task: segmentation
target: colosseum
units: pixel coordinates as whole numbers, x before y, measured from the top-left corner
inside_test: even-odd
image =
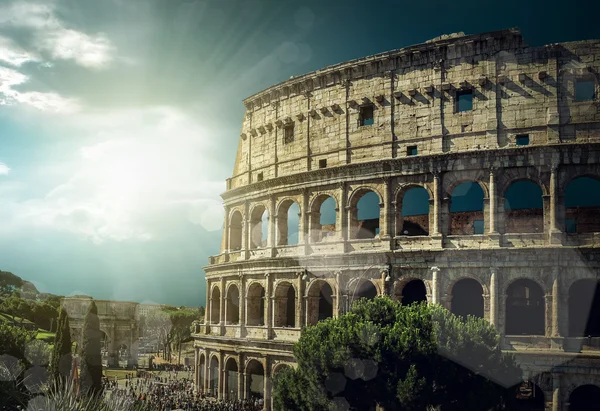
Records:
[[[263,397],[266,411],[271,409],[271,379],[281,368],[295,365],[291,349],[303,327],[346,312],[356,298],[388,295],[404,304],[419,301],[440,304],[457,314],[481,316],[500,330],[503,349],[514,354],[524,371],[525,381],[519,386],[520,410],[589,410],[600,403],[600,108],[599,100],[600,40],[528,46],[517,28],[475,35],[451,34],[424,43],[336,65],[290,79],[247,98],[233,174],[223,195],[225,216],[221,253],[211,257],[207,268],[207,317],[195,330],[196,389],[223,398]]]

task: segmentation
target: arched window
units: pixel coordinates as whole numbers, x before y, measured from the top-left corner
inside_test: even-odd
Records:
[[[373,283],[368,280],[359,282],[356,286],[356,290],[353,294],[353,300],[357,300],[362,298],[369,299],[374,299],[378,294],[377,290]]]
[[[229,400],[234,400],[238,399],[238,367],[237,363],[234,358],[229,358],[226,363],[225,369],[226,371],[225,387],[226,399]]]
[[[238,288],[234,283],[228,288],[226,302],[227,300],[226,311],[226,324],[239,324],[239,292]]]
[[[573,179],[567,186],[565,190],[565,232],[570,233],[581,233],[600,232],[600,220],[597,215],[600,215],[600,181],[594,178],[584,176]]]
[[[252,249],[261,248],[266,247],[267,243],[268,233],[268,213],[265,207],[261,205],[257,205],[253,210],[251,216],[251,230],[250,243]]]
[[[296,295],[294,287],[288,282],[282,282],[277,285],[275,292],[275,298],[274,302],[275,306],[274,313],[274,327],[295,327],[296,325],[295,317],[296,311]]]
[[[544,293],[540,286],[531,280],[522,279],[514,282],[508,287],[506,302],[506,320],[505,333],[508,335],[545,335],[545,314]]]
[[[213,324],[219,324],[220,320],[220,291],[218,287],[214,287],[211,296],[211,305],[210,322]]]
[[[405,284],[401,289],[400,300],[403,305],[409,305],[414,303],[427,302],[427,293],[425,285],[423,281],[418,279],[414,279]]]
[[[236,211],[232,214],[229,226],[229,239],[230,243],[229,248],[230,251],[236,251],[242,249],[242,231],[243,221],[242,214],[238,211]]]
[[[572,285],[569,291],[569,336],[574,337],[585,337],[589,336],[600,337],[600,283],[593,280],[579,280]]]
[[[334,199],[327,195],[319,195],[314,201],[311,209],[310,220],[311,240],[314,242],[324,241],[335,236],[336,232],[336,203]]]
[[[246,377],[247,397],[248,399],[257,398],[264,398],[264,370],[263,366],[259,361],[255,360],[251,360],[248,364],[246,370]]]
[[[448,231],[450,235],[461,235],[484,234],[484,217],[483,213],[484,205],[484,194],[483,190],[479,184],[475,182],[463,182],[454,188],[451,195],[450,212],[450,225]]]
[[[277,221],[278,229],[278,245],[298,245],[299,221],[299,207],[297,203],[291,200],[285,200],[279,208]]]
[[[217,358],[214,356],[211,358],[209,376],[210,376],[209,385],[209,389],[210,393],[216,396],[218,392],[219,376],[219,363]]]
[[[246,301],[247,320],[246,324],[249,326],[265,326],[265,289],[258,283],[253,283],[248,289]]]
[[[520,180],[512,183],[505,192],[505,201],[504,205],[505,215],[505,233],[543,233],[544,229],[543,220],[543,207],[542,190],[539,185],[530,180]]]
[[[569,397],[569,411],[600,411],[600,387],[593,385],[582,385],[573,390]]]
[[[451,311],[458,316],[465,318],[470,315],[481,318],[483,318],[484,310],[483,290],[481,284],[477,281],[473,279],[462,279],[455,283],[452,290],[452,296]]]
[[[429,218],[430,198],[426,189],[422,187],[413,187],[406,190],[403,195],[399,196],[397,207],[401,210],[398,227],[398,235],[415,236],[425,236],[429,234]]]
[[[351,206],[351,215],[352,219],[351,234],[351,238],[358,239],[364,239],[375,238],[379,233],[380,205],[379,196],[374,192],[369,190],[365,190],[361,193],[358,193],[353,200],[357,206]]]
[[[309,324],[313,325],[320,321],[333,316],[333,292],[331,287],[325,280],[314,280],[312,281],[308,290],[308,302],[307,319]]]

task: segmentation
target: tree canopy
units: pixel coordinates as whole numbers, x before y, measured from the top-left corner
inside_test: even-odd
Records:
[[[80,378],[80,391],[91,396],[100,394],[102,387],[101,341],[102,335],[100,329],[97,307],[92,299],[84,320],[83,329],[83,337],[81,351]]]
[[[441,307],[423,304],[401,305],[386,297],[357,302],[350,313],[323,321],[314,326],[305,328],[293,349],[298,365],[296,369],[286,368],[275,375],[273,395],[276,409],[319,410],[341,409],[360,410],[374,410],[377,404],[388,410],[412,411],[438,408],[444,411],[465,410],[489,410],[504,403],[511,387],[521,381],[521,371],[515,364],[514,357],[502,354],[499,344],[500,338],[495,328],[484,320],[471,317],[462,320]]]

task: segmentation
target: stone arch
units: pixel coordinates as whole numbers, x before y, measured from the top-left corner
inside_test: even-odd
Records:
[[[334,288],[328,281],[321,279],[317,279],[312,281],[311,281],[306,290],[307,300],[307,308],[306,312],[308,325],[313,325],[320,321],[333,316],[334,298],[335,292]]]
[[[600,387],[593,384],[585,384],[579,386],[570,392],[569,397],[569,411],[600,411]]]
[[[417,302],[427,302],[427,295],[431,295],[431,291],[428,288],[426,283],[423,279],[415,277],[410,277],[399,280],[397,280],[394,285],[394,300],[406,305],[407,304],[411,304]]]
[[[545,335],[545,307],[544,288],[537,282],[531,279],[518,278],[511,282],[508,286],[506,292],[505,317],[505,335]]]
[[[269,213],[268,209],[263,203],[258,203],[253,206],[250,213],[250,249],[264,248],[267,244]]]
[[[245,371],[247,380],[246,383],[246,398],[250,399],[253,398],[264,398],[264,366],[262,362],[256,359],[251,359],[247,362]]]
[[[472,182],[479,185],[484,194],[484,198],[489,198],[489,188],[486,182],[488,178],[488,170],[481,170],[446,172],[441,180],[442,180],[442,192],[444,193],[443,197],[448,196],[460,185],[466,182]]]
[[[405,235],[409,236],[424,235],[429,235],[430,229],[430,221],[432,221],[433,207],[433,194],[427,185],[412,183],[400,186],[396,191],[394,198],[395,198],[396,208],[395,214],[396,218],[396,235]]]
[[[293,366],[291,364],[283,362],[282,362],[275,364],[272,369],[272,375],[274,376],[279,372],[284,369],[289,368],[293,368]]]
[[[572,283],[569,289],[568,310],[569,322],[569,337],[585,337],[589,336],[596,337],[600,337],[600,282],[594,279],[580,279]]]
[[[243,214],[238,210],[234,209],[230,214],[229,219],[229,245],[228,249],[231,251],[236,251],[241,249],[243,243],[242,239],[243,233]]]
[[[334,237],[336,234],[338,229],[337,225],[338,201],[334,195],[327,193],[320,193],[313,198],[310,205],[310,236],[312,242],[320,242],[330,237]]]
[[[220,324],[220,312],[221,296],[220,289],[218,285],[214,285],[211,290],[211,306],[210,319],[210,323],[215,324]]]
[[[600,164],[572,164],[568,165],[562,165],[557,171],[558,181],[558,186],[557,188],[561,196],[564,196],[565,190],[570,182],[580,177],[589,177],[594,179],[598,179],[600,175]]]
[[[239,315],[240,297],[239,288],[234,282],[228,285],[226,292],[226,324],[234,325],[239,324]]]
[[[290,245],[298,245],[298,238],[300,230],[300,213],[301,209],[299,203],[293,198],[286,198],[280,201],[276,209],[277,221],[277,246]]]
[[[210,393],[216,396],[218,392],[220,372],[219,361],[218,355],[214,354],[210,356],[209,369],[209,385],[208,385]]]
[[[350,239],[364,239],[377,237],[379,234],[381,215],[381,208],[383,204],[382,196],[375,188],[368,186],[361,186],[352,191],[348,199],[350,220],[349,235]]]
[[[451,312],[458,316],[465,318],[470,315],[480,318],[484,318],[484,289],[482,285],[477,279],[464,277],[454,282],[451,293],[452,298],[451,303]]]
[[[486,231],[484,225],[485,217],[484,213],[486,193],[485,185],[478,181],[462,180],[451,186],[451,190],[449,194],[450,201],[448,205],[450,218],[449,219],[448,234],[453,235],[463,235],[482,234]]]
[[[371,280],[373,279],[362,277],[364,278],[355,278],[350,281],[347,286],[347,290],[351,303],[361,298],[372,299],[382,294],[380,288],[376,281]]]
[[[506,233],[542,233],[544,230],[544,220],[543,189],[534,181],[530,179],[514,179],[509,185],[504,192],[502,198],[504,205],[504,212],[505,222],[504,229]]]
[[[239,371],[238,363],[235,357],[231,356],[225,360],[225,368],[224,366],[225,374],[224,385],[225,399],[230,400],[239,399],[238,385],[238,381]]]
[[[570,180],[566,185],[564,191],[565,233],[583,233],[600,232],[600,196],[600,178],[596,175],[585,174],[576,176]]]
[[[499,197],[505,197],[506,190],[516,181],[523,180],[530,180],[537,184],[542,190],[542,195],[549,195],[549,189],[545,183],[541,173],[535,167],[517,167],[513,168],[506,168],[500,173],[498,173],[498,177],[496,181],[497,191],[499,193]]]
[[[296,290],[293,284],[287,281],[282,281],[276,284],[273,303],[274,305],[274,310],[273,327],[296,327]]]
[[[255,281],[249,284],[246,295],[246,325],[251,326],[265,326],[265,290],[263,286],[260,282]]]

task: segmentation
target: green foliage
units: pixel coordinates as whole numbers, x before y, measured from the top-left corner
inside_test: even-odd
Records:
[[[0,270],[0,295],[5,295],[10,294],[17,290],[21,288],[23,284],[23,280],[21,278],[10,272]]]
[[[63,308],[62,308],[59,315],[58,322],[58,327],[50,363],[49,372],[50,379],[58,385],[67,381],[71,371],[72,361],[72,346],[69,321],[67,311]]]
[[[336,409],[336,404],[348,402],[353,410],[372,410],[378,404],[386,409],[409,411],[440,407],[444,410],[489,410],[503,403],[508,388],[520,380],[521,374],[512,357],[503,355],[499,347],[499,336],[495,329],[484,320],[472,318],[463,321],[441,307],[422,304],[403,306],[387,298],[377,298],[371,301],[363,300],[356,303],[351,312],[336,319],[328,319],[303,330],[294,352],[298,366],[296,370],[283,370],[275,377],[274,392],[275,409],[320,410]]]
[[[0,355],[9,355],[20,360],[26,360],[25,353],[25,348],[29,342],[35,339],[35,332],[29,331],[19,327],[15,327],[5,323],[0,323]]]
[[[92,299],[85,318],[83,328],[83,336],[80,357],[81,357],[80,372],[80,392],[89,396],[96,396],[100,395],[102,388],[102,376],[101,345],[102,333],[100,330],[97,306]]]
[[[22,328],[12,326],[5,322],[0,324],[0,409],[14,409],[18,406],[23,406],[27,401],[29,397],[29,393],[23,382],[25,371],[30,365],[25,354],[26,347],[34,340],[36,334]]]
[[[51,350],[49,344],[41,340],[35,339],[28,343],[25,349],[25,356],[28,361],[33,365],[45,367],[49,365],[51,354]]]

